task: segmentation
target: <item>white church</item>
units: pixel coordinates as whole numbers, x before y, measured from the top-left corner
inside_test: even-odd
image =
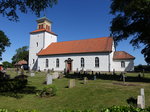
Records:
[[[69,41],[61,42],[57,42],[57,34],[56,34],[51,31],[51,27],[52,23],[48,18],[44,17],[43,17],[37,20],[37,30],[30,32],[30,36],[29,57],[29,64],[30,70],[39,70],[43,71],[47,70],[62,71],[66,70],[67,72],[80,70],[89,71],[100,71],[110,72],[114,70],[117,71],[133,71],[134,69],[134,61],[135,57],[131,55],[124,51],[115,51],[114,43],[112,37],[105,37],[88,39],[80,40]]]

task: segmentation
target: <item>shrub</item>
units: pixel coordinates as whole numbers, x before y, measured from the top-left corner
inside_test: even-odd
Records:
[[[8,112],[8,110],[6,109],[0,109],[0,112]]]
[[[78,110],[61,110],[58,112],[96,112],[92,110],[82,110],[84,111]]]
[[[37,95],[41,97],[55,96],[57,91],[57,88],[53,85],[49,85],[45,86],[42,90],[43,91],[40,91]]]
[[[141,108],[137,108],[130,106],[131,107],[127,106],[112,106],[114,107],[106,108],[102,109],[100,112],[150,112],[149,109],[150,111],[150,108],[142,109]]]
[[[20,79],[10,79],[8,80],[1,80],[0,83],[0,92],[5,92],[16,91],[21,90],[26,87],[27,83],[27,79],[22,79],[24,80]]]

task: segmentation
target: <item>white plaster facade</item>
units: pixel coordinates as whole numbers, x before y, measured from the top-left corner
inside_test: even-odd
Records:
[[[30,33],[30,37],[29,56],[29,66],[31,70],[42,70],[42,71],[50,69],[50,70],[52,69],[55,71],[65,71],[63,70],[68,68],[67,67],[66,60],[71,59],[71,71],[82,70],[89,71],[114,71],[112,70],[119,71],[130,71],[134,70],[134,59],[120,60],[114,60],[113,57],[115,51],[114,44],[112,44],[112,51],[110,52],[100,53],[102,52],[96,53],[87,53],[69,54],[65,54],[51,55],[41,56],[37,56],[37,53],[43,49],[47,48],[52,42],[57,42],[57,36],[46,31],[40,31],[42,32]],[[95,58],[98,57],[99,59],[99,67],[95,67]],[[84,67],[81,67],[81,58],[84,58]],[[56,59],[59,59],[59,67],[56,67]],[[121,61],[124,61],[125,65],[125,67],[121,67]],[[48,62],[46,65],[46,60],[48,60]]]
[[[31,34],[33,33],[30,33],[30,38],[29,53],[29,65],[30,69],[37,70],[38,64],[38,58],[37,54],[40,50],[44,49],[53,42],[57,42],[57,36],[45,31],[43,32],[39,32]]]

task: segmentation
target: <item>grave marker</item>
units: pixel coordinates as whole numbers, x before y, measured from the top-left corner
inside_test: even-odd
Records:
[[[87,84],[88,80],[87,77],[84,77],[84,84]]]
[[[140,108],[144,109],[145,107],[145,101],[144,88],[141,88],[140,93],[142,95],[138,95],[137,102],[137,106]]]
[[[96,75],[94,75],[94,80],[96,80]]]
[[[35,76],[35,74],[36,73],[32,72],[30,74],[31,77]]]
[[[75,87],[75,79],[70,79],[69,82],[69,88],[71,88]]]
[[[57,79],[59,77],[59,73],[58,72],[54,72],[52,76],[52,79]]]
[[[47,85],[52,84],[52,75],[48,74],[47,73],[46,79],[46,83]]]

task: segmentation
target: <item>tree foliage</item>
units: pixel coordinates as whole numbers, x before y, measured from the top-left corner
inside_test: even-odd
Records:
[[[58,2],[56,1],[58,0],[0,0],[0,14],[2,14],[2,15],[7,17],[9,20],[16,21],[20,18],[19,17],[17,13],[18,11],[16,10],[18,10],[22,13],[27,13],[29,11],[34,13],[35,15],[40,16],[40,12],[49,7],[51,7]]]
[[[130,42],[135,48],[139,48],[141,42],[145,47],[141,52],[143,55],[144,53],[145,61],[150,64],[150,26],[150,0],[112,0],[111,7],[111,14],[115,15],[115,17],[113,18],[110,30],[111,30],[113,36],[116,43],[127,38],[132,37],[131,41]]]
[[[3,67],[6,68],[12,68],[12,63],[8,62],[9,61],[4,61],[3,63]]]
[[[0,61],[2,58],[1,57],[3,52],[5,52],[5,47],[10,46],[11,43],[10,42],[8,38],[3,31],[0,31]]]
[[[23,46],[23,47],[16,49],[16,53],[12,58],[12,64],[14,64],[21,60],[26,60],[28,63],[28,59],[29,53],[28,46]]]

